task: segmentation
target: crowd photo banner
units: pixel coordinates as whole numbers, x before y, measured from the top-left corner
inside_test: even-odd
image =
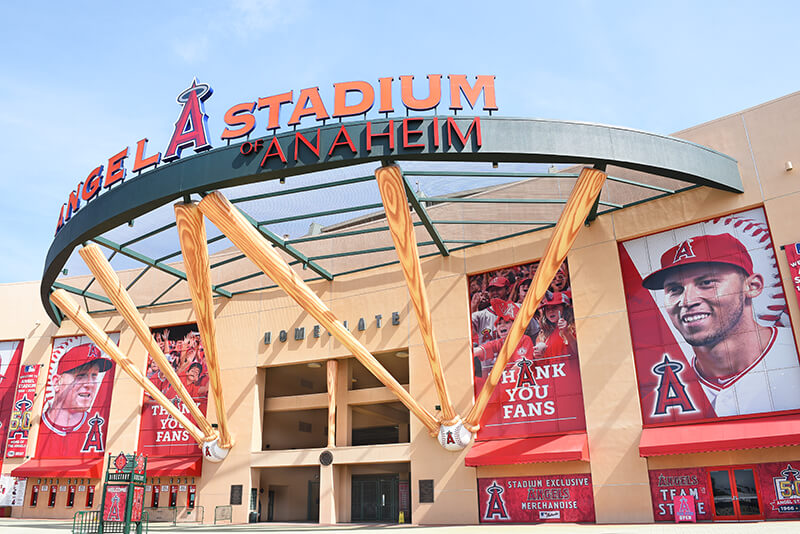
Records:
[[[207,410],[209,379],[203,345],[196,323],[175,326],[163,327],[152,330],[153,335],[181,381],[204,416]],[[197,443],[186,430],[145,392],[139,438],[139,451],[150,458],[202,458],[202,452]],[[197,423],[157,365],[152,357],[148,355],[146,377],[194,423]]]
[[[5,341],[0,343],[0,466],[5,455],[6,439],[11,439],[13,432],[10,428],[20,426],[12,423],[12,417],[14,410],[14,400],[23,344],[23,341]],[[30,400],[32,405],[33,398],[31,394]]]
[[[555,434],[586,430],[574,317],[568,266],[565,261],[559,269],[546,295],[507,364],[503,376],[489,401],[476,440],[524,437],[541,434]],[[533,262],[473,275],[468,278],[472,329],[474,392],[476,397],[481,390],[527,293],[539,263]]]
[[[774,248],[764,210],[758,208],[704,221],[620,243],[619,251],[644,424],[653,425],[800,410],[800,363],[792,330]]]
[[[54,338],[45,390],[45,397],[36,448],[36,458],[100,458],[104,456],[115,369],[115,364],[111,358],[92,343],[88,336]],[[108,335],[114,343],[119,343],[119,333],[112,333]]]

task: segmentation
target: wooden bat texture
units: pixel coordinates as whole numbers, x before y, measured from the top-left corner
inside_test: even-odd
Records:
[[[204,441],[209,441],[217,438],[217,434],[200,410],[166,358],[138,311],[130,296],[123,286],[113,269],[98,246],[94,244],[90,244],[78,251],[84,261],[120,314],[131,328],[149,353],[185,405],[200,428],[205,434]]]
[[[205,197],[199,204],[201,210],[241,251],[340,342],[377,378],[398,397],[401,402],[425,425],[432,434],[438,433],[439,424],[431,413],[424,409],[343,325],[330,310],[235,207],[220,192],[213,192]]]
[[[233,440],[229,430],[223,394],[217,345],[209,261],[203,215],[195,203],[187,204],[179,203],[174,206],[177,227],[191,298],[202,340],[209,376],[209,385],[213,396],[220,434],[220,447],[224,449],[233,447]]]
[[[489,375],[473,406],[463,421],[476,431],[492,394],[501,377],[510,356],[519,344],[525,329],[532,319],[540,302],[543,298],[558,269],[566,257],[602,188],[607,174],[595,169],[584,168],[581,173],[560,216],[531,284],[530,288],[514,321]]]
[[[422,271],[413,224],[409,210],[401,169],[395,165],[379,167],[375,173],[390,230],[406,281],[409,292],[417,317],[420,331],[431,369],[433,380],[442,409],[443,424],[450,425],[454,423],[457,415],[452,405],[443,372],[441,360],[435,336],[426,289],[424,287]]]
[[[335,446],[336,412],[336,388],[338,368],[338,360],[334,359],[327,360],[327,382],[328,404],[328,437],[327,446],[331,448]]]
[[[50,296],[51,300],[92,340],[94,344],[107,354],[138,384],[183,427],[188,431],[198,444],[203,444],[205,437],[203,432],[196,426],[148,379],[144,376],[102,329],[88,314],[81,306],[74,302],[64,290],[56,289]]]

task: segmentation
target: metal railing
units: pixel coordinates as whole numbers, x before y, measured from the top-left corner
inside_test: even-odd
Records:
[[[214,524],[217,524],[218,521],[227,521],[232,524],[232,505],[220,505],[215,507],[214,514]]]
[[[73,515],[72,534],[95,534],[99,532],[100,513],[99,510],[92,510],[88,511],[78,511]]]

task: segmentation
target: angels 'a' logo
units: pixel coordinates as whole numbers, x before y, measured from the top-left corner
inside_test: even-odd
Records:
[[[32,407],[32,402],[26,395],[14,404],[15,410],[24,411],[29,411]]]
[[[93,417],[88,420],[89,429],[86,434],[84,442],[81,448],[81,452],[104,452],[104,442],[102,430],[105,420],[96,412]]]
[[[537,385],[531,369],[533,361],[523,357],[523,358],[516,363],[516,366],[520,367],[520,371],[517,379],[516,388],[527,387],[533,387]]]
[[[446,442],[446,444],[454,444],[455,446],[456,442],[455,439],[454,439],[452,431],[447,431]]]
[[[683,365],[680,361],[669,360],[668,354],[664,354],[664,358],[662,362],[658,364],[653,368],[653,372],[661,377],[657,390],[657,397],[654,415],[666,415],[669,408],[676,407],[681,412],[691,412],[696,410],[688,396],[685,386],[681,381],[677,374],[683,369]]]
[[[208,140],[207,125],[208,116],[204,112],[203,102],[211,96],[213,90],[208,84],[198,83],[195,77],[190,87],[183,91],[177,98],[177,102],[183,106],[180,117],[175,124],[175,128],[168,146],[163,157],[165,163],[179,158],[182,149],[194,145],[194,150],[198,152],[212,148]]]
[[[115,521],[119,522],[122,521],[121,514],[120,499],[119,494],[115,493],[112,498],[109,510],[107,516],[107,521]]]
[[[787,464],[787,467],[781,471],[781,477],[773,477],[773,481],[778,499],[782,500],[789,499],[795,499],[800,500],[800,471]]]
[[[484,518],[488,520],[508,520],[509,518],[504,501],[501,496],[504,491],[503,487],[497,484],[495,480],[485,491],[489,494],[489,498]]]
[[[676,251],[673,263],[676,263],[681,260],[687,258],[692,258],[696,257],[692,247],[692,239],[688,239],[679,245]]]

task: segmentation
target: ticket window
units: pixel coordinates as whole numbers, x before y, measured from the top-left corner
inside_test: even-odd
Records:
[[[75,497],[76,491],[76,485],[69,485],[68,490],[67,500],[66,507],[70,508],[74,506]]]
[[[55,507],[56,501],[57,491],[58,487],[57,484],[51,484],[49,488],[48,508],[49,507]]]
[[[151,507],[154,508],[158,508],[159,504],[160,486],[155,484],[154,484],[152,488],[151,501]]]
[[[170,493],[169,500],[169,508],[173,508],[177,507],[177,503],[179,486],[177,485],[171,485],[169,489]]]
[[[37,485],[33,485],[31,490],[30,497],[29,506],[32,507],[36,507],[38,502],[39,486]]]
[[[93,505],[94,499],[95,488],[92,484],[87,487],[85,502],[85,507],[90,509]]]
[[[196,495],[196,486],[191,484],[188,488],[186,505],[188,509],[193,509],[195,505]]]

